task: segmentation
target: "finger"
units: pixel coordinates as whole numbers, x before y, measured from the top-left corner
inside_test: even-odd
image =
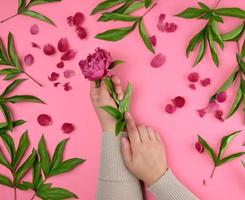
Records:
[[[119,78],[120,77],[118,77],[114,75],[111,77],[111,79],[113,83],[114,88],[119,100],[122,100],[124,96],[124,92],[122,86],[121,87],[121,82]]]
[[[125,114],[126,126],[128,131],[128,135],[132,146],[137,145],[142,142],[141,141],[141,140],[136,126],[134,120],[129,112],[126,112]]]
[[[155,132],[155,136],[157,141],[162,143],[162,139],[159,133],[157,132]]]
[[[100,94],[105,95],[109,95],[109,93],[107,89],[107,87],[104,80],[102,80],[101,83],[99,90],[100,90]]]
[[[118,85],[121,84],[120,78],[118,76],[114,75],[112,75],[111,79],[113,83],[114,84]]]
[[[122,145],[121,149],[123,158],[127,167],[130,168],[131,164],[132,157],[132,153],[129,140],[125,137],[122,137],[121,140]]]
[[[150,140],[148,134],[147,130],[145,126],[139,125],[141,126],[137,126],[138,131],[142,142],[144,143],[149,141]]]
[[[148,135],[151,141],[156,141],[156,137],[155,132],[152,127],[147,127],[147,129]]]
[[[98,88],[96,88],[96,86],[95,82],[91,82],[90,87],[90,97],[93,99],[95,95],[99,94],[98,93]]]

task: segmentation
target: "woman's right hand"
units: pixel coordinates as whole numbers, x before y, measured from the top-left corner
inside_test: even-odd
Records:
[[[161,138],[158,133],[153,130],[153,128],[144,126],[136,126],[134,120],[130,114],[131,113],[125,113],[125,117],[127,126],[128,134],[128,138],[122,136],[122,154],[126,165],[133,175],[144,182],[148,186],[152,185],[155,182],[166,172],[167,168],[167,164],[164,146],[162,142]]]

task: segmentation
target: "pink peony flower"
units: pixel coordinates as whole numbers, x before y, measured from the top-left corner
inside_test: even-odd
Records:
[[[82,60],[79,62],[80,68],[84,76],[91,81],[94,81],[99,80],[105,76],[107,75],[109,66],[112,62],[112,59],[110,53],[105,50],[98,47],[93,54],[89,54],[86,60]]]

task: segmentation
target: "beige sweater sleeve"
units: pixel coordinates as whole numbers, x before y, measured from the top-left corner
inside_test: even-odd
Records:
[[[139,180],[131,174],[128,170],[125,165],[121,154],[120,141],[120,137],[115,137],[115,135],[111,133],[103,133],[102,138],[100,164],[99,176],[97,184],[96,195],[96,200],[143,200],[143,194],[141,186]],[[169,169],[162,177],[147,189],[155,196],[156,200],[193,200],[198,199],[179,182],[172,173]]]

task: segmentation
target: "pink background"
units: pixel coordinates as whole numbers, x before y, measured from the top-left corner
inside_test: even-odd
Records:
[[[225,50],[219,53],[221,59],[220,68],[216,68],[212,62],[208,53],[200,64],[195,69],[191,68],[194,57],[193,53],[189,60],[185,56],[185,49],[190,37],[204,25],[205,21],[187,20],[181,19],[173,16],[187,7],[196,5],[196,1],[186,0],[158,0],[158,6],[144,18],[148,32],[157,36],[158,42],[155,52],[164,54],[168,57],[165,65],[159,69],[152,68],[149,64],[153,56],[145,47],[136,31],[121,41],[116,43],[100,41],[94,38],[95,34],[112,27],[119,27],[118,23],[96,23],[97,16],[89,16],[90,11],[100,1],[82,0],[65,0],[59,3],[37,6],[33,9],[39,11],[49,17],[57,24],[57,28],[29,17],[19,16],[5,23],[0,25],[0,35],[6,43],[7,34],[10,30],[14,35],[17,50],[22,59],[27,53],[32,53],[36,59],[33,66],[24,68],[34,77],[44,84],[44,88],[39,87],[30,80],[26,81],[16,92],[36,95],[46,101],[47,105],[24,103],[10,106],[14,111],[15,119],[23,118],[29,122],[14,130],[13,137],[18,140],[22,132],[28,128],[31,144],[36,147],[41,134],[45,135],[49,150],[53,152],[55,145],[67,136],[62,133],[60,128],[63,122],[71,122],[75,124],[76,131],[69,135],[70,139],[66,149],[65,157],[82,157],[88,161],[69,173],[51,179],[54,185],[67,188],[74,192],[83,200],[91,200],[95,199],[96,179],[98,174],[100,141],[101,135],[100,126],[89,99],[89,82],[83,78],[78,67],[79,60],[84,58],[98,46],[106,49],[111,52],[114,58],[126,61],[126,63],[115,69],[114,73],[120,75],[124,83],[130,81],[133,85],[134,90],[132,100],[132,112],[138,123],[150,125],[157,129],[163,136],[166,146],[169,165],[177,177],[201,199],[208,200],[221,199],[226,200],[231,199],[242,200],[245,195],[245,170],[241,167],[240,158],[218,168],[212,180],[208,179],[212,169],[212,163],[207,155],[197,153],[194,147],[197,134],[202,135],[213,147],[218,148],[220,138],[233,131],[244,130],[243,117],[241,109],[230,119],[222,123],[209,114],[203,120],[198,116],[195,110],[206,106],[209,97],[223,81],[235,66],[235,52],[236,48],[234,44],[225,44]],[[56,64],[59,60],[60,53],[48,58],[38,49],[31,48],[30,42],[36,42],[42,46],[47,43],[56,44],[61,37],[67,37],[72,47],[79,51],[74,60],[65,63],[65,69],[75,69],[77,75],[69,80],[62,78],[64,82],[70,81],[74,89],[66,93],[62,87],[55,88],[47,78],[51,72],[56,71],[62,75],[62,70],[56,68]],[[66,24],[66,17],[79,11],[83,12],[86,16],[85,27],[88,31],[89,36],[87,40],[83,41],[78,38],[73,29]],[[211,85],[205,88],[198,85],[196,92],[188,88],[187,74],[194,71],[199,72],[202,78],[210,77],[212,81]],[[157,20],[160,13],[168,14],[166,20],[178,24],[178,30],[174,33],[169,34],[159,32],[156,27]],[[178,95],[184,96],[187,102],[186,106],[172,115],[164,113],[164,107],[173,97]],[[17,8],[17,0],[0,0],[0,20],[14,14]],[[53,117],[53,125],[49,127],[40,127],[35,119],[42,113],[47,113]],[[242,133],[232,143],[227,153],[242,150],[241,144],[245,141]],[[223,0],[219,6],[241,7],[245,9],[244,0],[229,1]],[[13,191],[6,187],[0,186],[0,199],[13,199]],[[232,20],[225,18],[225,25],[220,26],[222,31],[229,30],[239,24],[241,20]],[[226,113],[234,95],[234,87],[228,92],[229,98],[222,106]],[[18,200],[31,199],[32,191],[23,192],[18,190]],[[29,33],[30,26],[35,23],[39,25],[40,31],[39,35],[34,36]],[[204,2],[211,7],[215,5],[216,0],[205,0]],[[6,82],[2,81],[0,87],[1,91],[6,86]],[[206,187],[201,183],[206,178]],[[2,173],[7,171],[0,167]]]

